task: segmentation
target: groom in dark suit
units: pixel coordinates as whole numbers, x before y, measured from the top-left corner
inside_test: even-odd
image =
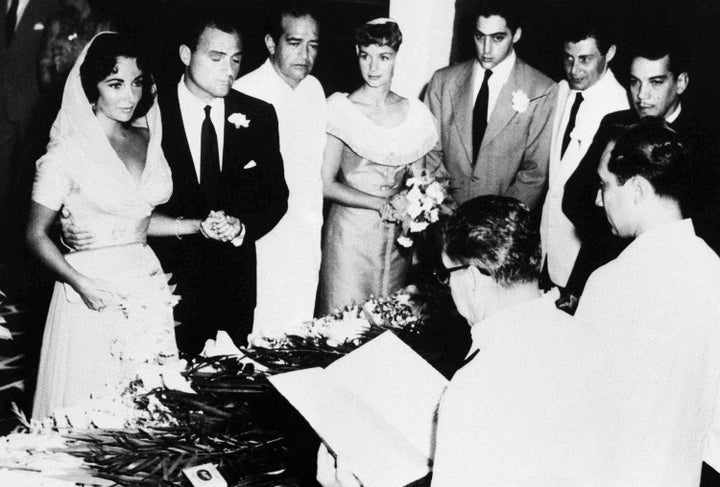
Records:
[[[160,88],[158,97],[163,119],[163,149],[172,171],[174,188],[172,198],[157,211],[179,218],[205,218],[210,211],[218,212],[216,229],[226,242],[195,236],[162,239],[152,243],[166,271],[173,273],[181,300],[175,309],[175,316],[180,325],[176,328],[179,350],[189,356],[201,351],[206,339],[214,336],[218,329],[226,330],[238,345],[244,345],[251,330],[256,297],[256,266],[255,241],[271,230],[286,212],[288,194],[279,147],[277,117],[271,105],[231,89],[239,70],[241,54],[241,37],[236,28],[217,18],[200,21],[178,50],[185,69],[179,84]]]

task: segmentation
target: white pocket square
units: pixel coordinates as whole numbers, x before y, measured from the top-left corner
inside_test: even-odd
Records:
[[[37,31],[42,30],[44,30],[44,24],[40,22],[39,22],[35,24],[34,23],[33,30]]]
[[[243,168],[244,169],[249,169],[253,168],[257,166],[257,163],[253,160],[252,160],[246,164]]]

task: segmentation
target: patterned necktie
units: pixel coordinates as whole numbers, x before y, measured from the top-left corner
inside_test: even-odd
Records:
[[[491,70],[485,70],[482,84],[477,96],[473,110],[472,130],[473,138],[473,157],[472,164],[475,165],[479,151],[487,124],[489,91],[488,82],[489,78],[493,74]]]
[[[200,168],[200,182],[201,188],[206,197],[209,209],[214,210],[220,209],[220,170],[218,150],[218,142],[216,132],[210,117],[211,106],[207,105],[204,109],[205,113],[205,117],[202,124],[201,135]]]
[[[17,18],[17,13],[19,2],[19,0],[12,0],[9,10],[7,12],[5,22],[6,46],[9,47],[13,39],[16,26]]]
[[[582,92],[577,92],[574,102],[571,108],[570,117],[563,138],[562,144],[561,159],[564,154],[568,146],[571,139],[571,133],[575,126],[576,118],[579,108],[579,107],[583,100]]]

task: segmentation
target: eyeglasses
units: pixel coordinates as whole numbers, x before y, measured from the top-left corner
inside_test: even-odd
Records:
[[[482,274],[487,276],[491,276],[491,272],[486,269],[470,264],[467,264],[449,268],[442,267],[434,269],[433,274],[438,281],[439,282],[444,285],[449,284],[450,276],[453,272],[469,268],[470,267],[475,267]]]

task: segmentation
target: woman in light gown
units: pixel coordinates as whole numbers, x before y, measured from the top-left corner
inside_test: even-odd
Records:
[[[409,253],[401,251],[396,241],[401,229],[397,223],[396,210],[403,206],[404,196],[399,194],[411,173],[424,167],[424,157],[436,143],[438,137],[434,120],[428,109],[418,99],[402,97],[390,90],[396,55],[403,37],[396,22],[389,19],[376,19],[360,27],[356,35],[356,46],[363,85],[351,94],[335,93],[328,100],[328,135],[322,172],[324,195],[332,204],[323,232],[320,302],[320,311],[325,314],[348,304],[365,302],[371,295],[380,296],[394,292],[406,284],[406,275],[410,265]]]
[[[152,213],[155,206],[166,201],[172,193],[171,173],[161,149],[161,123],[159,111],[153,100],[153,83],[136,51],[128,40],[116,33],[101,33],[84,49],[68,77],[59,114],[53,126],[47,153],[38,161],[27,233],[28,244],[35,254],[58,276],[45,327],[33,413],[33,418],[42,419],[57,409],[71,407],[131,377],[141,364],[160,362],[177,354],[172,307],[174,300],[157,258],[145,242],[147,234],[182,237],[208,227],[209,221],[173,219]],[[62,254],[49,237],[48,232],[60,208],[68,209],[76,223],[93,234],[94,239],[90,249]]]

